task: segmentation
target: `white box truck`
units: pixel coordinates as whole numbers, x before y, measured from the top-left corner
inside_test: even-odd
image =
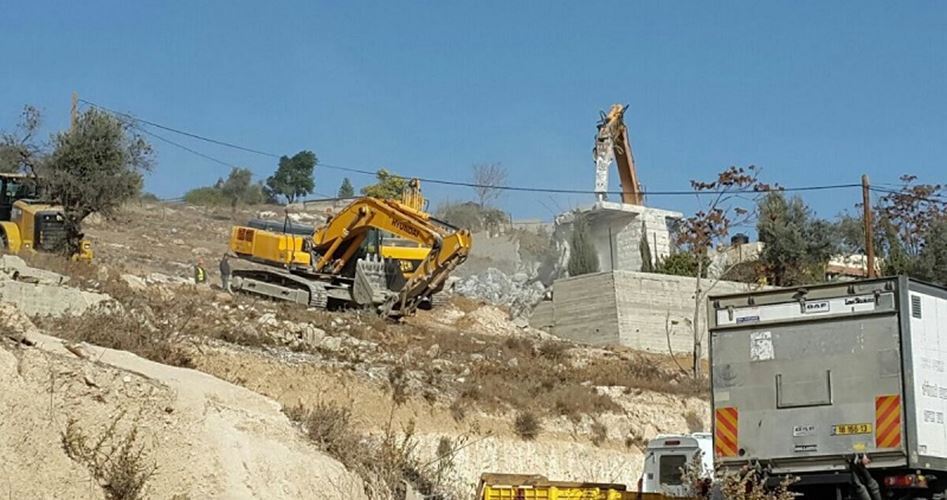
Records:
[[[876,279],[709,297],[709,321],[714,453],[718,471],[732,472],[747,466],[761,469],[774,481],[787,475],[798,478],[794,488],[809,498],[874,500],[946,498],[947,478],[947,290],[901,277]]]

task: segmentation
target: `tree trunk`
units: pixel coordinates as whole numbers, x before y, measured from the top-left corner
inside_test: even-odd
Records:
[[[80,250],[80,243],[84,236],[81,227],[81,222],[88,216],[90,212],[86,210],[81,210],[77,211],[64,209],[64,221],[65,239],[64,244],[61,250],[66,256],[71,257],[78,254]]]

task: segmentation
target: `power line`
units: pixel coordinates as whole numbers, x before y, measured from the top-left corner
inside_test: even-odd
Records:
[[[438,185],[473,188],[489,188],[502,191],[559,194],[598,194],[593,190],[585,190],[516,186],[498,186],[469,182],[430,178],[405,176],[392,173],[390,177],[406,180],[416,178],[423,182]],[[81,102],[121,117],[202,141],[274,158],[280,158],[276,154],[227,142],[174,128],[136,117],[130,114],[118,112],[84,99],[80,99]],[[732,190],[733,194],[746,193],[762,193],[774,191],[789,192],[800,192],[843,189],[861,187],[857,182],[850,184],[822,185],[795,187],[777,187],[765,189],[754,189]],[[318,162],[315,166],[329,169],[372,176],[377,176],[377,171]],[[653,191],[641,193],[646,196],[679,196],[700,194],[694,190],[678,191]],[[232,166],[230,164],[214,158],[163,138],[159,138],[164,141],[216,162]],[[606,195],[623,195],[624,191],[606,191]]]
[[[135,129],[141,132],[157,139],[161,141],[179,148],[198,156],[230,168],[234,168],[234,165],[225,161],[200,152],[176,142],[154,133],[140,126],[134,126]]]
[[[407,180],[415,178],[426,183],[475,188],[480,187],[487,187],[499,190],[508,191],[562,194],[596,194],[595,190],[579,190],[513,186],[496,186],[460,181],[453,181],[420,177],[410,177],[391,173],[391,177]],[[795,187],[776,187],[765,189],[747,189],[730,191],[734,193],[762,193],[774,191],[789,192],[828,190],[861,187],[858,183],[826,185]],[[317,163],[317,167],[375,176],[378,173],[368,170],[322,163]],[[642,195],[657,196],[692,195],[700,193],[691,189],[690,191],[645,191]],[[609,191],[604,194],[621,195],[623,191]]]
[[[926,201],[931,203],[947,205],[947,199],[941,198],[942,195],[922,196],[900,190],[895,190],[873,187],[869,187],[870,190],[877,193],[894,194],[914,198],[922,201]]]
[[[280,158],[280,155],[242,146],[235,144],[207,137],[160,124],[137,117],[127,113],[119,112],[98,104],[83,99],[79,99],[80,102],[115,115],[121,116],[133,121],[142,123],[164,130],[207,142],[269,157],[276,158]]]

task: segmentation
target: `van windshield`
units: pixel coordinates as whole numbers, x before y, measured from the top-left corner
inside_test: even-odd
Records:
[[[683,484],[683,469],[687,463],[687,455],[672,454],[674,455],[661,455],[659,458],[659,480],[660,484],[665,485],[677,486]]]

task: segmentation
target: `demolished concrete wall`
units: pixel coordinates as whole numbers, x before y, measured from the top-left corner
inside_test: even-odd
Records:
[[[601,271],[621,270],[626,271],[638,271],[642,269],[641,247],[643,236],[647,238],[653,265],[659,259],[666,257],[671,251],[671,227],[684,216],[679,212],[614,202],[602,201],[589,207],[561,214],[556,220],[556,235],[557,243],[560,247],[560,265],[564,270],[567,266],[572,223],[577,215],[586,217],[589,227],[593,245],[596,250]]]
[[[109,299],[109,295],[60,286],[63,283],[68,282],[68,278],[57,273],[28,266],[21,258],[11,255],[2,255],[0,259],[0,303],[8,303],[14,305],[22,312],[30,316],[59,316],[67,313],[77,315],[94,305]]]
[[[530,325],[566,339],[594,345],[620,345],[651,352],[667,353],[669,340],[674,354],[693,352],[692,325],[694,314],[695,278],[628,271],[610,271],[557,280],[553,287],[553,298],[539,306],[530,320]],[[712,288],[713,294],[747,291],[755,286],[743,283],[719,281]],[[702,300],[698,328],[706,339],[706,321],[705,304]],[[705,281],[707,288],[713,281]]]

